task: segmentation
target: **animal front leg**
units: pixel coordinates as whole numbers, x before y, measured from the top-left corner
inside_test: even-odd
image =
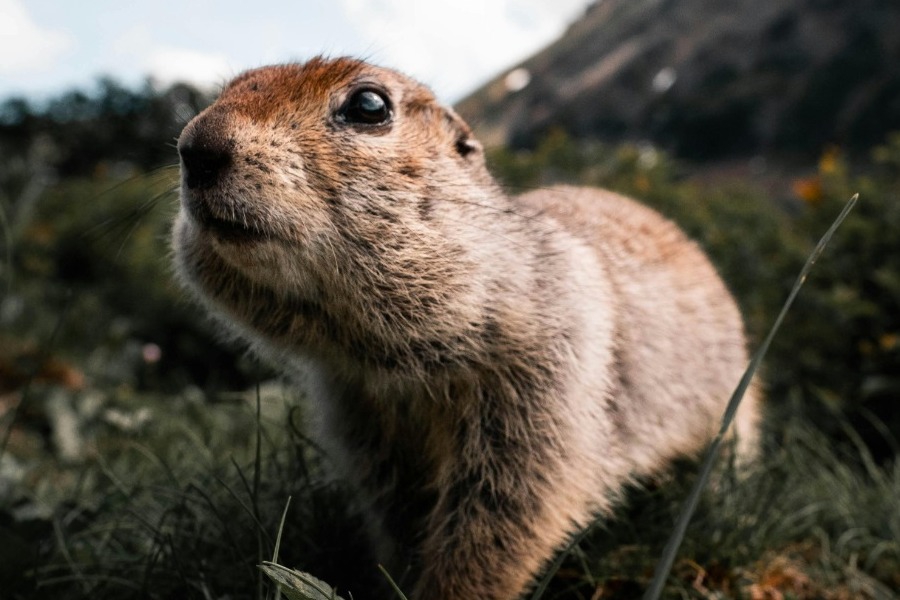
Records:
[[[425,540],[422,549],[422,572],[413,594],[415,600],[514,600],[520,598],[553,554],[568,538],[575,525],[562,514],[554,512],[548,502],[543,501],[535,484],[541,482],[540,477],[528,482],[507,478],[507,485],[498,485],[496,481],[474,481],[465,477],[447,491],[432,516],[430,534]]]

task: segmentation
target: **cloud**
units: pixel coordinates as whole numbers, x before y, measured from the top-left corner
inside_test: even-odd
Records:
[[[344,13],[371,45],[373,60],[395,67],[431,84],[439,94],[451,100],[470,90],[474,82],[484,81],[555,39],[589,2],[585,0],[459,0],[450,3],[434,3],[417,0],[340,0]]]
[[[193,50],[173,47],[158,47],[150,52],[144,62],[143,68],[155,81],[164,86],[179,82],[188,82],[199,86],[212,87],[220,85],[236,74],[236,70],[227,58],[222,54],[205,53]]]
[[[0,73],[7,75],[49,70],[62,55],[74,45],[74,40],[67,32],[43,29],[33,21],[20,0],[0,0],[0,51]]]

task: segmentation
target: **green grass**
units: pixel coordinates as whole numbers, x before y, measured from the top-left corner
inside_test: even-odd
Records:
[[[35,347],[85,376],[83,389],[65,389],[49,375],[31,378],[29,398],[10,430],[10,411],[0,418],[0,434],[12,433],[0,459],[0,595],[3,599],[276,598],[276,585],[258,566],[268,561],[314,575],[349,600],[398,597],[367,550],[350,491],[324,477],[326,458],[303,436],[299,398],[263,368],[212,341],[203,320],[172,283],[165,253],[173,174],[162,172],[109,188],[108,182],[65,181],[48,190],[13,244],[3,243],[0,309],[0,366],[17,365],[43,373],[26,349]],[[675,218],[705,245],[740,299],[757,340],[771,322],[814,241],[853,190],[861,190],[861,202],[801,294],[765,366],[770,413],[762,463],[743,478],[725,476],[701,500],[665,585],[664,598],[900,598],[900,463],[898,457],[898,398],[900,265],[900,137],[878,150],[872,168],[856,177],[849,167],[821,169],[822,198],[802,204],[770,199],[751,186],[706,188],[682,179],[664,157],[651,165],[636,149],[570,148],[559,138],[532,156],[502,157],[501,172],[550,178],[509,185],[544,185],[554,177],[610,186],[638,196]],[[642,595],[692,484],[697,464],[680,464],[668,479],[633,487],[615,514],[599,523],[564,556],[542,599],[631,599]],[[75,418],[79,453],[65,459],[54,436],[61,417]],[[164,349],[158,363],[140,358],[147,343]],[[401,573],[391,573],[401,590],[409,588]],[[260,405],[253,385],[262,381]]]
[[[139,439],[110,432],[98,438],[98,457],[81,467],[67,500],[54,507],[50,519],[53,529],[40,568],[24,575],[13,598],[37,597],[74,598],[273,598],[274,586],[256,567],[275,555],[275,539],[281,534],[278,564],[312,574],[334,586],[344,598],[390,598],[375,564],[365,552],[358,520],[346,516],[350,498],[346,490],[321,479],[321,456],[296,430],[298,415],[290,416],[294,398],[274,390],[263,397],[269,408],[257,423],[253,395],[210,407],[184,398],[147,398],[155,416]],[[796,598],[894,598],[900,588],[900,465],[877,466],[864,446],[838,449],[816,429],[794,426],[782,443],[770,442],[762,464],[743,478],[722,476],[714,493],[704,494],[666,586],[664,598],[749,598],[767,586]],[[566,556],[542,599],[635,598],[645,589],[692,481],[695,464],[682,464],[671,479],[632,489],[614,518],[604,520]],[[288,498],[293,500],[281,526]]]

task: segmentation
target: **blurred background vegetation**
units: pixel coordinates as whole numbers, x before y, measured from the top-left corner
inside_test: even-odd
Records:
[[[0,105],[0,537],[0,598],[263,597],[267,588],[253,565],[272,556],[275,532],[288,496],[294,498],[281,557],[365,598],[378,585],[353,519],[344,516],[345,492],[316,476],[320,455],[303,438],[293,396],[268,370],[221,341],[174,283],[169,262],[168,229],[178,201],[175,139],[186,121],[211,100],[191,87],[127,89],[108,79],[87,91],[73,91],[39,105],[15,98]],[[892,597],[900,587],[897,450],[900,409],[900,134],[888,134],[873,148],[847,155],[839,146],[824,147],[816,162],[781,164],[769,157],[736,169],[678,161],[648,144],[608,145],[552,130],[530,149],[492,148],[490,167],[512,192],[565,182],[608,187],[641,199],[674,219],[707,249],[742,305],[753,341],[764,336],[809,252],[848,198],[858,191],[861,200],[808,281],[766,361],[768,469],[724,503],[711,506],[692,531],[699,537],[674,577],[673,597],[823,598]],[[566,561],[547,598],[635,598],[678,503],[679,486],[642,492],[620,525],[612,525]]]
[[[838,439],[848,419],[855,427],[900,430],[900,253],[896,232],[900,230],[900,135],[893,134],[866,154],[848,157],[837,147],[827,147],[817,164],[790,172],[723,175],[719,166],[678,164],[649,145],[609,147],[595,142],[574,142],[559,131],[550,134],[532,153],[496,149],[491,156],[494,172],[513,189],[548,185],[563,181],[608,187],[639,198],[675,220],[708,251],[743,308],[752,339],[762,339],[813,246],[852,194],[859,192],[862,200],[810,278],[769,354],[764,375],[774,422],[792,418],[813,422]],[[867,438],[882,456],[893,456],[895,441],[872,430]]]

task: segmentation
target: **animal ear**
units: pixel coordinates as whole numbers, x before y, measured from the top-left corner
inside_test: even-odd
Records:
[[[473,155],[481,154],[483,149],[481,145],[474,136],[468,124],[454,111],[449,108],[445,108],[444,119],[446,128],[448,127],[453,137],[454,148],[457,154],[464,158],[467,158]]]

